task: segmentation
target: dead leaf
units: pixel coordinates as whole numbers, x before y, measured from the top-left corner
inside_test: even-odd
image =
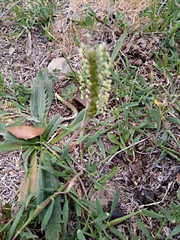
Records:
[[[69,153],[73,151],[77,143],[75,142],[74,142],[70,144],[69,149]]]
[[[29,189],[29,193],[31,193],[35,191],[36,190],[37,178],[38,170],[38,166],[37,168],[38,164],[37,156],[36,152],[34,152],[31,158],[29,167],[29,171],[27,176],[30,182]]]
[[[25,202],[27,198],[29,190],[29,181],[28,179],[24,177],[21,182],[20,185],[20,191],[18,195],[18,201],[23,202]]]
[[[25,140],[33,138],[37,136],[39,136],[43,133],[45,129],[40,127],[26,126],[15,126],[11,127],[8,127],[7,130],[16,137],[19,138],[25,139]]]

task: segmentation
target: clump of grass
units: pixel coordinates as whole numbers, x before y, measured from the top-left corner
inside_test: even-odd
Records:
[[[180,26],[179,21],[179,7],[178,3],[174,0],[169,0],[171,1],[155,2],[150,6],[143,11],[141,11],[140,16],[143,18],[149,18],[148,24],[143,27],[143,31],[154,34],[156,33],[160,33],[165,36],[160,45],[160,50],[156,54],[156,58],[157,66],[160,71],[166,71],[164,70],[172,71],[178,76],[180,72],[180,60],[179,55],[180,51],[177,43],[180,39],[178,30]]]

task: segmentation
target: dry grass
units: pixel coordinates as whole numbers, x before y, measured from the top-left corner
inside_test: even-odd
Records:
[[[114,2],[110,0],[101,0],[93,1],[87,0],[89,1],[81,0],[70,0],[70,4],[76,9],[77,13],[77,14],[83,10],[82,6],[86,4],[92,7],[92,9],[98,11],[101,15],[103,12],[110,13],[120,11],[123,13],[124,13],[128,14],[132,21],[132,24],[136,24],[135,25],[139,24],[140,19],[139,19],[138,15],[141,10],[143,10],[151,4],[153,0],[119,0]]]
[[[140,26],[141,20],[138,15],[140,11],[148,7],[153,0],[130,0],[124,1],[126,0],[120,0],[115,2],[108,0],[87,1],[83,0],[70,0],[68,6],[67,11],[64,15],[63,12],[56,21],[53,27],[52,25],[53,35],[55,36],[58,47],[63,52],[71,59],[76,58],[77,61],[77,56],[78,50],[76,40],[76,36],[78,36],[79,40],[84,43],[91,47],[96,41],[101,42],[103,41],[104,34],[107,33],[112,36],[114,35],[115,27],[111,30],[106,27],[102,24],[95,24],[91,38],[87,38],[89,30],[81,26],[75,22],[73,20],[82,20],[85,18],[85,14],[84,7],[88,5],[97,15],[101,20],[105,17],[109,18],[112,13],[121,12],[119,13],[125,14],[125,20],[129,22],[132,29],[135,29]],[[72,21],[67,20],[72,19]]]

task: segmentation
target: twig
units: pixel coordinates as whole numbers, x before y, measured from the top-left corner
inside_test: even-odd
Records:
[[[125,151],[130,148],[136,145],[145,141],[150,138],[152,137],[150,136],[148,137],[143,139],[139,141],[124,148],[120,150],[113,155],[111,157],[106,163],[107,164],[118,154]],[[104,168],[102,168],[101,171],[102,172]]]
[[[173,182],[171,182],[168,184],[168,188],[167,188],[163,198],[161,198],[163,199],[157,202],[155,202],[148,204],[144,204],[139,206],[140,209],[146,207],[155,206],[153,205],[158,205],[163,202],[168,193],[169,190]]]

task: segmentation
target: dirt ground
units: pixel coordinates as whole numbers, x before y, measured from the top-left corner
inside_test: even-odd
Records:
[[[70,61],[74,69],[79,69],[79,64],[78,49],[76,43],[75,32],[78,32],[80,41],[91,47],[96,43],[105,42],[108,50],[111,54],[117,41],[123,32],[122,28],[115,28],[111,29],[99,23],[94,29],[93,34],[89,39],[88,34],[88,30],[81,27],[72,21],[67,22],[67,16],[78,19],[84,16],[82,5],[84,1],[76,1],[72,0],[66,7],[66,12],[59,15],[52,28],[56,41],[50,41],[38,28],[31,31],[32,45],[31,55],[27,57],[27,34],[16,40],[12,38],[12,33],[17,26],[2,26],[0,29],[0,69],[6,82],[11,85],[11,71],[17,83],[23,83],[29,86],[32,79],[37,73],[40,68],[47,67],[50,62],[53,58],[60,57],[65,53],[67,57]],[[132,157],[123,152],[120,152],[107,162],[99,167],[99,171],[106,174],[115,166],[120,166],[120,170],[113,180],[108,183],[108,188],[111,191],[99,191],[96,194],[105,208],[108,208],[108,202],[112,202],[115,191],[119,188],[121,189],[119,208],[119,215],[128,214],[138,209],[141,205],[152,203],[152,200],[156,202],[161,202],[161,206],[166,207],[173,201],[177,201],[176,193],[180,185],[180,162],[176,161],[167,155],[158,163],[157,162],[161,154],[161,150],[157,148],[152,152],[148,153],[145,150],[150,147],[155,147],[150,139],[144,138],[145,139],[134,148],[134,153]],[[167,79],[155,68],[155,57],[153,53],[159,48],[159,43],[163,40],[163,35],[156,35],[150,36],[139,32],[136,34],[129,33],[125,40],[121,51],[122,57],[128,57],[131,65],[138,67],[138,73],[148,82],[150,78],[151,71],[153,70],[157,85],[162,84],[165,88],[168,84]],[[0,196],[3,201],[11,201],[16,200],[20,182],[23,176],[24,172],[22,164],[22,153],[16,152],[7,154],[1,154],[0,161]],[[113,20],[113,12],[118,10],[127,15],[127,21],[131,22],[133,30],[139,27],[141,23],[138,15],[139,11],[148,5],[148,1],[119,1],[107,7],[107,1],[87,1],[97,13],[99,17],[106,15]],[[144,220],[152,234],[156,232],[155,221],[149,220]],[[109,108],[117,106],[123,102],[123,99],[114,99],[109,102]],[[112,146],[110,142],[105,135],[102,139],[107,150]],[[128,230],[122,225],[118,226],[121,231],[129,240]],[[128,222],[134,228],[134,234],[137,231],[133,218]],[[171,231],[172,226],[170,224],[165,230],[164,235]],[[94,161],[101,161],[95,154]],[[176,132],[178,136],[180,126],[177,126]],[[177,148],[172,140],[171,147]],[[155,204],[149,208],[158,209]],[[61,106],[61,115],[65,114]],[[124,67],[119,65],[119,71]],[[178,235],[176,239],[180,239]],[[56,89],[58,92],[58,85]]]

